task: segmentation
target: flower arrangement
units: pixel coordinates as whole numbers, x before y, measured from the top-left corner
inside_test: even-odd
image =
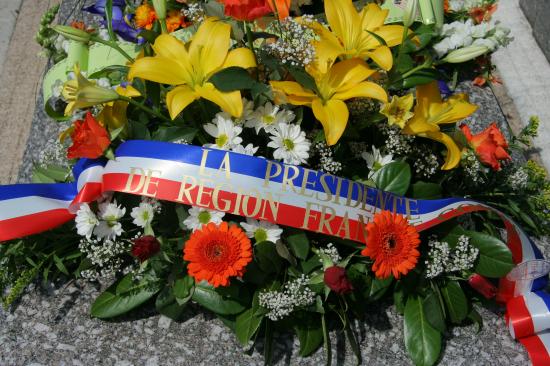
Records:
[[[264,337],[266,363],[270,364],[274,330],[297,333],[302,357],[323,346],[331,363],[329,330],[343,330],[360,363],[357,338],[350,321],[364,317],[366,304],[390,297],[404,320],[404,341],[412,361],[418,365],[436,365],[443,346],[442,336],[448,327],[482,320],[475,308],[492,300],[506,306],[511,327],[533,356],[533,341],[546,342],[542,334],[516,332],[532,297],[549,298],[543,290],[548,266],[526,233],[536,236],[550,233],[550,185],[543,168],[523,157],[540,122],[535,118],[517,137],[493,123],[483,131],[474,130],[467,118],[479,108],[455,90],[459,81],[491,82],[489,54],[510,41],[508,29],[490,20],[497,5],[495,0],[463,1],[421,0],[374,2],[343,0],[296,0],[138,1],[101,0],[81,10],[98,16],[96,25],[51,26],[58,8],[46,12],[37,39],[58,63],[45,78],[46,112],[60,123],[60,137],[35,165],[33,184],[0,187],[0,240],[9,241],[0,247],[0,277],[4,305],[8,307],[34,278],[52,279],[64,275],[113,284],[92,303],[91,316],[103,319],[116,317],[148,304],[170,318],[178,319],[189,302],[197,303],[220,318],[234,333],[244,348]],[[539,352],[532,360],[544,364],[550,357]],[[528,308],[530,319],[540,316]]]

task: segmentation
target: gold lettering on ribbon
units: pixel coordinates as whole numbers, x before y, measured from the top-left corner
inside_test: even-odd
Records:
[[[290,165],[285,165],[284,170],[282,185],[282,190],[286,192],[286,187],[289,186],[294,193],[298,193],[295,188],[293,181],[298,177],[300,172],[298,167]],[[289,176],[289,171],[293,169],[293,174],[290,178]]]
[[[193,199],[190,191],[194,189],[197,185],[197,180],[194,176],[185,175],[182,180],[180,187],[179,193],[177,198],[176,201],[183,202],[188,202],[186,203],[191,204],[193,203]],[[185,201],[183,198],[185,195]],[[187,185],[190,184],[189,188]],[[186,182],[189,180],[189,183]]]
[[[270,179],[279,176],[282,172],[282,165],[276,162],[270,161],[266,162],[268,163],[266,170],[264,181],[264,187],[269,187]],[[274,166],[276,168],[274,173],[271,173],[271,167]]]
[[[126,183],[125,192],[131,193],[138,194],[151,197],[155,197],[157,193],[159,181],[160,176],[162,175],[162,171],[149,169],[145,170],[143,168],[135,167],[130,167],[130,174]],[[135,188],[132,188],[133,180],[136,175],[140,176],[139,182]],[[152,186],[155,188],[153,192],[150,192],[150,187]],[[158,174],[158,176],[154,175]]]

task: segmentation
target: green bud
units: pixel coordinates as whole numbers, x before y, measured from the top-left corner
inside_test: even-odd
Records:
[[[166,19],[166,0],[152,0],[153,6],[157,15],[158,19],[162,20]]]
[[[443,62],[452,63],[461,63],[472,60],[488,52],[489,48],[485,46],[472,46],[465,47],[451,52],[444,58],[442,60]]]
[[[92,35],[85,31],[68,26],[60,25],[55,25],[52,29],[61,35],[68,39],[73,40],[78,42],[87,43],[90,41]]]
[[[416,19],[417,14],[418,10],[418,0],[408,0],[406,4],[406,7],[403,16],[403,20],[404,26],[408,28],[409,27],[413,24]]]

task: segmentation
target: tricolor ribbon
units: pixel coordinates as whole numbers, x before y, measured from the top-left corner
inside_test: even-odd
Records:
[[[54,184],[19,184],[0,187],[0,242],[42,232],[73,219],[80,204],[95,201],[105,192],[123,192],[207,208],[358,241],[365,242],[365,226],[380,210],[389,210],[407,216],[411,224],[421,231],[457,216],[476,211],[491,211],[501,216],[507,231],[507,242],[517,266],[506,278],[501,279],[496,300],[507,304],[506,316],[512,335],[525,345],[535,366],[550,364],[550,295],[543,291],[548,283],[547,275],[550,271],[550,262],[544,261],[540,252],[518,225],[501,212],[482,203],[461,198],[430,200],[410,199],[368,187],[361,183],[305,168],[236,153],[193,146],[153,141],[135,141],[121,143],[115,154],[115,159],[108,161],[81,159],[73,169],[75,182]]]

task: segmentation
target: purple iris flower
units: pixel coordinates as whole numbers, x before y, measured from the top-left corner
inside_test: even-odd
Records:
[[[125,5],[124,0],[113,0],[112,15],[112,22],[113,31],[126,41],[139,43],[138,37],[139,31],[132,27],[124,16],[122,9]],[[106,0],[98,0],[92,5],[81,9],[90,13],[102,16],[104,19],[102,23],[103,27],[106,24],[105,13]]]
[[[454,94],[453,92],[448,86],[446,82],[442,80],[438,80],[438,84],[441,95],[445,98],[447,98],[453,95]]]

